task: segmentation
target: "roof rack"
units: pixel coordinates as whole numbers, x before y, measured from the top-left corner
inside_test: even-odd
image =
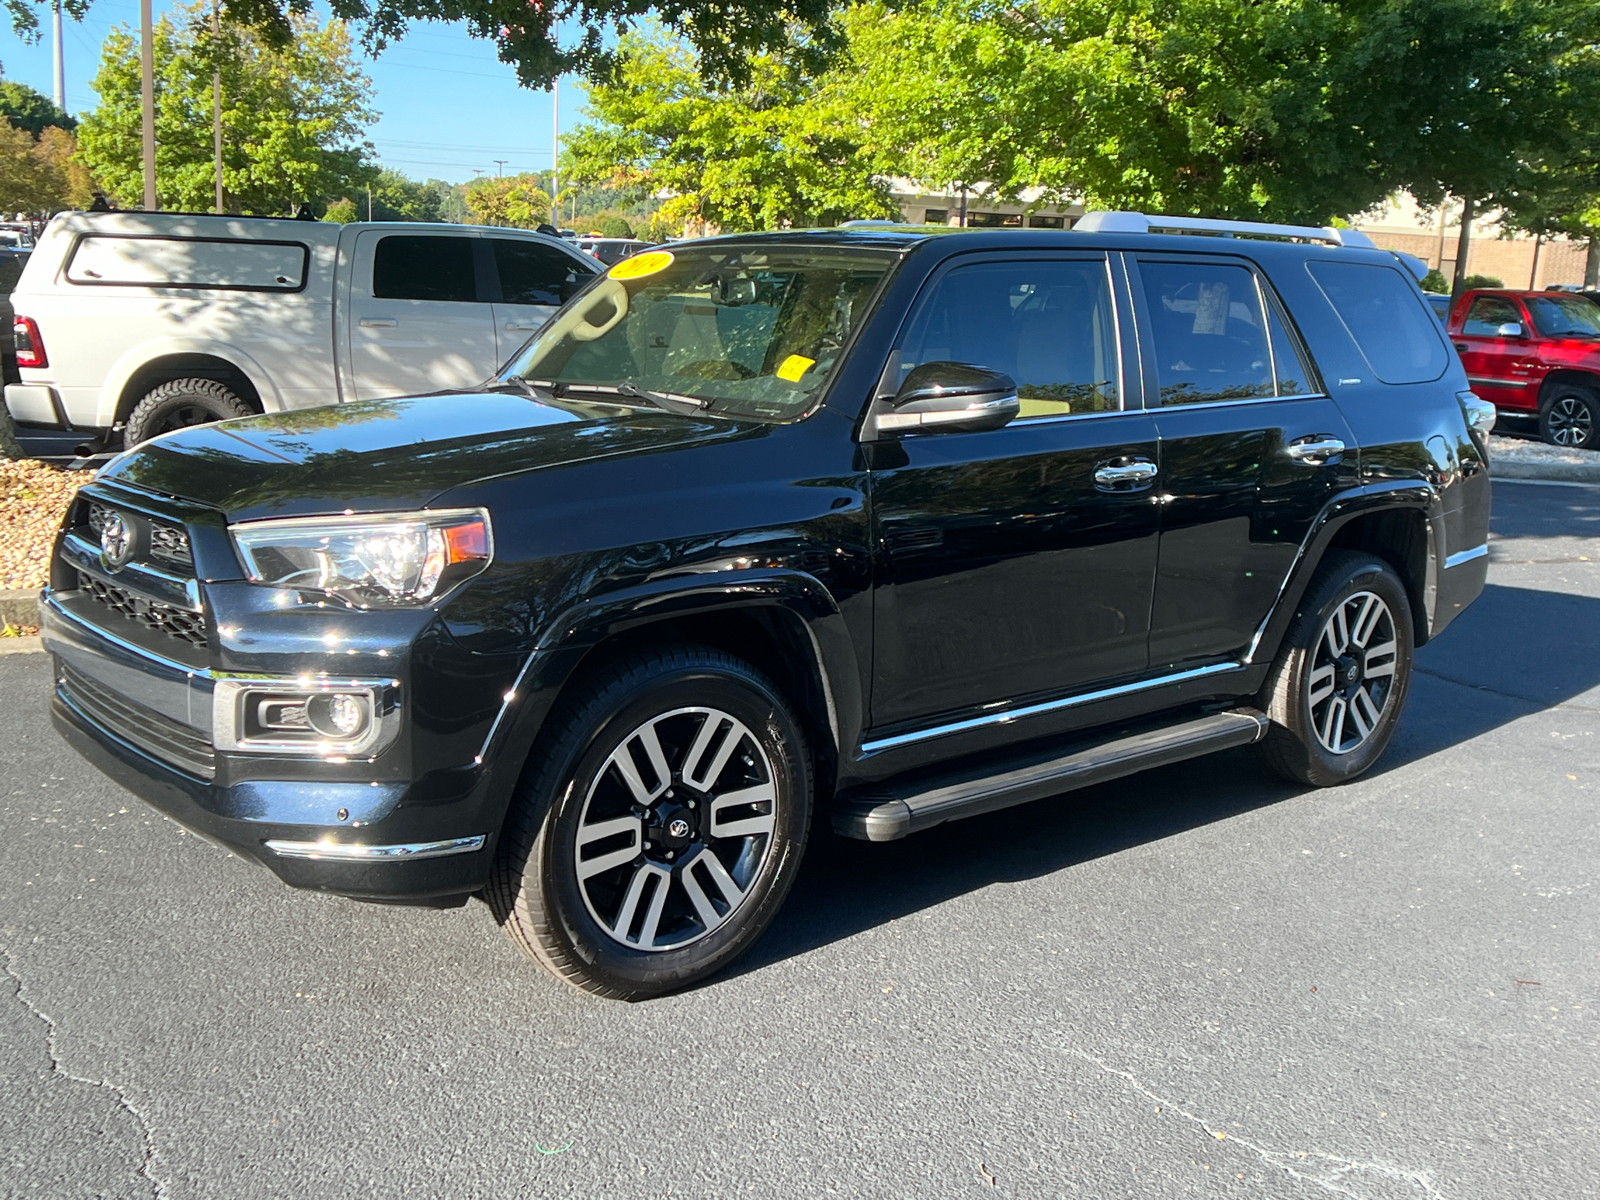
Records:
[[[1355,229],[1285,225],[1273,223],[1176,216],[1148,215],[1136,212],[1092,211],[1084,215],[1073,227],[1078,232],[1137,233],[1164,231],[1201,233],[1226,237],[1241,236],[1316,241],[1338,246],[1372,249],[1377,248],[1368,236]]]

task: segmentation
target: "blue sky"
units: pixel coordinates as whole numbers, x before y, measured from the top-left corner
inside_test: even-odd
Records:
[[[474,178],[474,168],[488,174],[550,168],[552,144],[551,96],[518,87],[512,67],[499,62],[490,44],[469,37],[463,27],[440,24],[416,25],[404,40],[363,65],[374,83],[375,107],[383,116],[367,131],[382,163],[415,178],[441,178],[455,183]],[[67,111],[78,114],[95,106],[97,98],[88,83],[98,69],[101,42],[109,29],[123,23],[137,29],[139,0],[94,0],[84,22],[64,21]],[[52,87],[49,11],[39,8],[44,38],[32,47],[17,37],[6,23],[0,35],[0,61],[6,77],[28,84],[49,97]],[[582,93],[569,79],[561,87],[561,126],[564,133],[578,122]],[[165,7],[157,0],[157,16]]]

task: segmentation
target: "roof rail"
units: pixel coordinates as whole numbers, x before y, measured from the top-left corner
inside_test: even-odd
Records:
[[[1368,236],[1355,229],[1285,225],[1273,223],[1176,216],[1148,215],[1136,212],[1092,211],[1084,215],[1072,228],[1081,232],[1142,233],[1165,231],[1202,233],[1227,237],[1240,236],[1306,240],[1357,248],[1377,248]]]

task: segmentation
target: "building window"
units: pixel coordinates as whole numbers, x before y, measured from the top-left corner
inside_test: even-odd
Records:
[[[1035,228],[1064,229],[1064,217],[1059,215],[1053,215],[1031,214],[1028,219],[1028,227]]]
[[[944,225],[948,223],[948,209],[925,209],[924,219],[924,223],[931,224]]]
[[[1022,228],[1022,214],[1009,214],[990,212],[968,212],[967,223],[970,227],[979,228]]]

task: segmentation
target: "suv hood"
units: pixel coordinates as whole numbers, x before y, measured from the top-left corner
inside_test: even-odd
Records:
[[[230,520],[420,509],[441,493],[485,478],[614,456],[655,451],[740,436],[760,427],[756,423],[680,416],[663,412],[560,401],[549,405],[512,393],[470,392],[370,401],[277,413],[199,426],[166,434],[120,455],[102,468],[98,478],[221,509]]]

